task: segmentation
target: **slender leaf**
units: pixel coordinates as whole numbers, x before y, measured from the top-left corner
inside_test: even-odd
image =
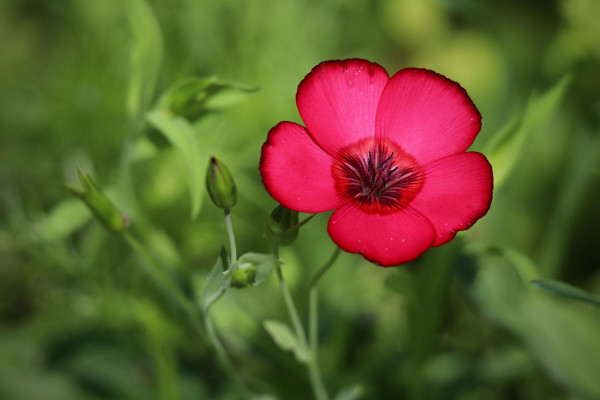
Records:
[[[479,268],[479,272],[471,287],[474,298],[480,305],[485,313],[520,339],[548,372],[561,384],[577,396],[591,399],[600,398],[600,381],[597,376],[600,369],[600,342],[597,337],[600,330],[600,318],[595,309],[579,307],[575,304],[561,301],[532,290],[527,289],[516,270],[509,263],[498,263],[498,259],[483,258],[484,266]]]
[[[305,363],[308,359],[308,352],[306,348],[300,344],[300,342],[294,333],[286,324],[273,320],[264,320],[263,325],[278,346],[284,350],[288,350],[293,351],[298,361]]]
[[[545,229],[545,236],[542,242],[540,264],[543,268],[544,277],[557,277],[568,262],[566,256],[569,246],[569,240],[565,240],[565,233],[578,229],[575,224],[593,189],[597,182],[594,176],[588,173],[589,169],[596,165],[600,157],[600,135],[591,133],[587,128],[582,128],[570,133],[570,155],[568,164],[563,166],[564,170],[561,174],[561,187],[556,200],[554,209],[548,224]]]
[[[522,152],[524,143],[529,136],[535,132],[547,121],[551,118],[560,102],[564,96],[571,80],[570,74],[561,79],[553,86],[541,95],[533,95],[527,105],[523,115],[512,119],[496,133],[487,145],[483,152],[487,154],[494,171],[494,187],[499,187],[511,173]]]
[[[538,280],[532,280],[529,282],[533,285],[556,295],[578,300],[597,305],[600,305],[600,296],[595,294],[590,293],[574,286],[565,283],[560,281],[548,279],[540,279]]]
[[[211,270],[208,277],[203,296],[204,302],[205,303],[220,290],[223,283],[226,278],[224,273],[227,268],[229,264],[229,256],[224,246],[222,246],[217,261]]]
[[[159,25],[153,11],[145,0],[127,0],[127,14],[133,37],[131,53],[131,68],[127,99],[127,108],[131,119],[137,125],[141,124],[142,116],[148,108],[154,94],[157,79],[163,53],[163,41]]]
[[[256,271],[255,282],[254,280],[253,286],[257,286],[265,280],[268,276],[274,265],[274,259],[273,255],[256,253],[248,252],[239,257],[238,264],[241,265],[245,263],[250,263],[255,267]]]
[[[150,124],[164,135],[173,146],[181,155],[184,161],[186,168],[188,180],[188,188],[191,200],[191,218],[195,219],[200,210],[204,191],[203,176],[204,178],[208,157],[200,151],[191,125],[186,119],[174,115],[168,111],[160,110],[154,110],[148,114],[147,118]]]
[[[496,254],[503,257],[512,263],[512,264],[520,276],[523,282],[526,282],[538,278],[540,274],[538,267],[532,259],[526,255],[516,250],[495,244],[484,243],[482,244],[475,244],[464,247],[466,252],[472,254]]]

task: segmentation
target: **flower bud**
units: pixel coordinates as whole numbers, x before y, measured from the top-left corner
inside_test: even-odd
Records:
[[[190,120],[194,120],[201,114],[204,109],[208,95],[207,91],[212,83],[212,79],[204,79],[190,78],[176,84],[165,93],[161,100],[162,107],[169,110],[176,115],[181,116]]]
[[[254,283],[256,275],[256,269],[254,265],[250,263],[244,263],[237,269],[232,272],[230,286],[237,288],[243,288]]]
[[[271,241],[278,240],[278,243],[283,246],[288,245],[294,242],[298,235],[298,212],[286,208],[279,204],[272,212],[266,222],[264,228],[265,236]]]
[[[240,269],[236,269],[238,270],[233,271],[231,277],[231,281],[230,286],[236,288],[240,289],[243,288],[248,285],[248,278],[246,272]]]
[[[245,263],[239,266],[239,268],[246,273],[248,284],[254,284],[256,277],[256,266],[250,263]]]
[[[208,192],[213,202],[216,206],[224,209],[228,209],[234,206],[237,201],[237,192],[234,180],[226,165],[214,157],[211,157],[207,170],[206,185]]]
[[[82,199],[100,222],[109,230],[116,233],[120,233],[126,230],[129,226],[129,222],[127,218],[114,204],[96,185],[88,174],[85,174],[78,170],[78,174],[82,187],[78,187],[67,185],[67,187],[72,194]]]

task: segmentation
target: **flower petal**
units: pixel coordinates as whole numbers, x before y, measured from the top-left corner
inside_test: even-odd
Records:
[[[481,127],[481,115],[463,88],[457,83],[430,70],[409,68],[401,70],[392,77],[383,92],[378,107],[376,123],[376,136],[381,136],[393,140],[416,159],[421,165],[446,156],[465,151],[473,142]]]
[[[396,213],[383,215],[366,213],[354,204],[350,203],[332,213],[328,226],[328,231],[334,242],[344,250],[353,253],[360,253],[368,260],[382,266],[394,266],[414,260],[432,246],[435,239],[435,230],[427,218],[410,206]]]
[[[259,170],[261,174],[263,183],[270,195],[283,205],[288,208],[298,211],[311,213],[329,211],[340,205],[343,201],[336,192],[334,179],[331,174],[333,159],[318,146],[310,137],[304,127],[291,122],[281,122],[270,130],[266,141],[262,148]]]
[[[296,97],[297,106],[300,114],[310,134],[317,143],[331,155],[335,157],[339,149],[365,138],[374,136],[377,107],[382,92],[389,79],[387,72],[377,64],[358,59],[349,59],[323,62],[314,68],[300,83]]]
[[[493,181],[492,170],[488,161],[482,154],[475,152],[467,152],[446,157],[428,164],[423,168],[425,176],[424,185],[411,204],[432,222],[436,231],[435,247],[450,241],[455,235],[457,231],[466,230],[487,213],[492,199]]]

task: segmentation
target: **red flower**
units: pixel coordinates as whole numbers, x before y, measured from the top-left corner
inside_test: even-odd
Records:
[[[334,210],[328,224],[328,231],[334,242],[346,251],[361,254],[367,259],[383,266],[392,266],[412,261],[432,246],[439,246],[451,240],[458,231],[467,229],[478,219],[487,213],[491,203],[493,183],[491,165],[481,153],[466,152],[481,128],[481,115],[462,86],[430,70],[409,68],[401,70],[390,78],[385,70],[377,64],[358,59],[341,61],[327,61],[316,66],[299,85],[296,101],[300,115],[307,128],[291,122],[282,122],[272,128],[262,149],[260,168],[263,183],[270,194],[285,207],[302,212],[313,213]]]

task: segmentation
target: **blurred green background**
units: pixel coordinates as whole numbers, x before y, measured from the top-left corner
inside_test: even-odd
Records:
[[[79,200],[70,197],[63,183],[75,183],[77,168],[89,173],[130,218],[133,233],[189,295],[201,287],[227,237],[220,210],[212,205],[202,190],[205,158],[214,154],[228,165],[238,183],[239,201],[232,212],[239,253],[270,251],[261,227],[275,204],[261,185],[258,170],[260,148],[269,129],[282,119],[301,122],[294,103],[297,84],[322,60],[356,57],[378,62],[391,73],[408,66],[432,68],[464,86],[483,115],[483,128],[473,148],[484,152],[493,162],[497,181],[490,213],[452,243],[432,250],[414,264],[388,269],[379,268],[354,255],[344,254],[320,283],[321,367],[330,394],[359,383],[365,399],[600,399],[600,311],[594,305],[544,291],[527,282],[536,278],[556,278],[593,293],[600,293],[600,123],[600,3],[596,0],[516,1],[434,0],[252,0],[127,0],[2,0],[0,10],[0,399],[234,399],[234,393],[209,344],[197,335],[176,306],[144,274],[142,261],[118,238],[101,227]],[[261,325],[266,318],[289,322],[277,284],[272,278],[260,287],[228,292],[212,309],[217,328],[241,375],[254,390],[284,399],[307,399],[312,397],[304,367],[276,347]],[[182,79],[216,77],[200,110],[185,128],[193,147],[172,145],[174,139],[153,123],[144,122],[149,111],[159,107],[161,95]],[[335,247],[326,234],[327,215],[320,215],[303,228],[295,245],[283,249],[284,271],[302,315],[306,317],[308,281]],[[189,218],[194,206],[201,211],[194,219]]]

